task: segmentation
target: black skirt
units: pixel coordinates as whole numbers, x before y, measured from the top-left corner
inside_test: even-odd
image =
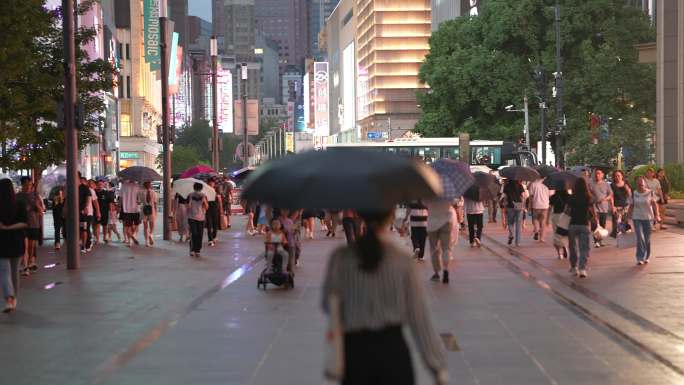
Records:
[[[389,326],[383,329],[375,331],[365,331],[345,333],[344,337],[345,359],[345,371],[342,385],[414,385],[414,374],[410,354],[402,333],[400,326]]]

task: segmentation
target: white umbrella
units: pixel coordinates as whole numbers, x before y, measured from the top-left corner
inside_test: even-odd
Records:
[[[173,181],[173,190],[174,194],[178,194],[184,198],[186,198],[190,193],[194,191],[194,184],[199,183],[203,185],[203,189],[201,190],[207,197],[208,201],[215,201],[216,197],[216,191],[205,182],[194,178],[184,178]]]

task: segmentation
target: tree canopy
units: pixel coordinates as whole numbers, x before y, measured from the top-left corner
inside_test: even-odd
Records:
[[[0,139],[3,144],[3,155],[0,159],[0,166],[12,168],[41,169],[65,160],[64,132],[58,119],[58,110],[63,102],[64,82],[64,57],[61,9],[47,10],[44,0],[6,0],[0,8],[0,27],[4,33],[0,35]],[[89,59],[83,47],[93,40],[98,32],[93,28],[80,28],[76,32],[76,47],[78,100],[83,106],[83,124],[79,131],[79,147],[95,141],[94,131],[101,127],[105,107],[103,92],[112,91],[114,67],[104,59]],[[95,0],[80,1],[77,12],[82,15],[89,10]]]
[[[443,23],[430,39],[430,51],[420,71],[420,79],[431,87],[429,91],[418,95],[423,114],[415,130],[426,136],[453,136],[460,132],[469,132],[474,139],[517,139],[522,135],[523,117],[521,113],[508,113],[504,106],[514,104],[521,109],[523,96],[528,95],[530,102],[530,121],[532,142],[540,135],[538,87],[534,75],[537,68],[544,70],[547,81],[543,85],[547,106],[548,127],[552,129],[556,126],[555,101],[552,95],[556,62],[556,49],[553,0],[490,0],[484,1],[478,17],[463,17]],[[561,149],[572,163],[596,163],[615,158],[621,148],[628,148],[630,154],[648,154],[647,138],[652,134],[655,111],[655,66],[638,63],[637,44],[655,40],[655,34],[648,18],[640,9],[625,5],[624,0],[561,0],[561,25],[563,69],[563,96],[567,126],[564,130],[565,143]],[[610,131],[609,139],[599,141],[598,145],[586,146],[593,141],[589,123],[592,112],[605,119]]]

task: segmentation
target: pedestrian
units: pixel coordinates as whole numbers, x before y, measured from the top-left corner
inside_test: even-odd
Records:
[[[108,189],[109,185],[105,180],[99,180],[96,184],[96,190],[97,202],[100,213],[100,219],[96,224],[96,241],[99,242],[99,233],[101,227],[103,242],[106,243],[111,242],[111,230],[109,226],[111,207],[115,200],[114,192]]]
[[[525,203],[527,199],[527,192],[520,181],[509,179],[504,186],[503,194],[503,198],[505,201],[505,209],[506,221],[505,225],[507,226],[509,235],[508,240],[508,245],[511,245],[515,240],[515,246],[520,246],[521,228],[524,211]]]
[[[590,192],[585,178],[578,178],[573,188],[573,192],[568,204],[570,208],[570,222],[568,231],[570,262],[571,266],[570,273],[584,279],[588,276],[587,269],[588,260],[590,255],[590,249],[589,240],[591,231],[592,223],[597,223],[598,220],[595,209],[595,201]]]
[[[498,178],[495,179],[498,191],[496,199],[492,200],[488,202],[488,223],[497,223],[497,215],[499,206],[500,194],[501,196],[500,187],[500,183]],[[489,174],[496,177],[496,172],[490,169]]]
[[[145,239],[145,245],[149,247],[154,246],[154,234],[157,212],[157,206],[158,198],[156,193],[152,188],[150,180],[143,183],[143,189],[139,193],[138,201],[142,202],[141,209],[141,215],[143,228]]]
[[[356,215],[353,210],[348,209],[343,210],[342,224],[345,235],[346,240],[348,245],[354,244],[356,237],[357,232],[358,234]],[[305,231],[309,230],[306,226],[306,222],[303,221],[305,227]]]
[[[286,249],[288,257],[287,266],[287,271],[291,273],[294,271],[294,265],[299,263],[295,261],[295,244],[294,235],[295,227],[294,222],[290,216],[290,211],[282,207],[279,211],[279,216],[277,217],[282,227],[282,231],[284,232],[287,242],[285,246],[285,251]]]
[[[459,198],[455,200],[453,204],[456,216],[457,226],[453,226],[458,230],[465,231],[466,227],[466,219],[464,206],[465,204],[463,197],[459,197]],[[456,230],[456,236],[457,236],[458,232]],[[452,243],[456,240],[452,239]]]
[[[611,184],[611,188],[613,196],[613,206],[611,220],[611,237],[616,238],[618,233],[626,231],[628,227],[628,209],[632,191],[630,187],[625,181],[624,174],[621,170],[615,170],[613,173],[613,179]]]
[[[179,242],[184,242],[185,240],[189,240],[188,209],[189,202],[187,198],[183,198],[180,194],[176,194],[174,198],[172,209],[173,211],[173,217],[176,223],[177,231],[179,235]]]
[[[655,196],[657,201],[663,201],[663,195],[662,186],[659,179],[656,177],[656,173],[653,167],[649,167],[646,172],[645,176],[646,188],[652,191]],[[662,222],[660,222],[660,230],[668,229],[663,226]],[[653,226],[654,230],[658,223],[654,219]]]
[[[335,238],[336,234],[336,230],[339,225],[340,220],[341,221],[340,217],[341,213],[340,210],[334,210],[326,210],[326,217],[327,221],[326,226],[328,230],[325,237],[330,237]]]
[[[290,214],[290,218],[293,222],[292,237],[292,244],[289,245],[294,250],[295,266],[299,266],[300,262],[300,257],[302,248],[301,235],[301,231],[302,225],[301,220],[302,210],[295,210]]]
[[[423,360],[438,385],[447,384],[446,360],[441,342],[433,326],[426,302],[426,296],[415,267],[404,249],[391,243],[389,228],[393,216],[391,210],[380,212],[360,212],[360,217],[366,222],[367,230],[355,245],[341,248],[334,252],[329,261],[323,287],[322,307],[324,312],[331,315],[342,314],[340,321],[343,337],[343,369],[341,385],[373,384],[378,385],[413,385],[415,380],[411,356],[402,331],[404,324],[408,327]],[[443,206],[450,208],[450,201]]]
[[[208,208],[206,214],[206,224],[208,240],[208,245],[214,247],[217,241],[218,230],[220,223],[218,200],[218,193],[216,195],[216,199],[209,201],[208,202]],[[216,186],[215,180],[212,177],[207,183],[208,186],[215,190]]]
[[[247,217],[245,228],[246,234],[254,236],[256,233],[255,218],[256,206],[256,202],[249,202],[243,199],[241,203],[245,213]]]
[[[633,222],[637,242],[636,253],[637,265],[642,265],[649,262],[651,253],[651,224],[653,221],[660,222],[661,218],[658,207],[656,194],[651,190],[647,188],[646,178],[642,177],[638,177],[636,181],[636,189],[633,193],[631,198],[629,212]]]
[[[302,218],[305,231],[305,238],[314,239],[315,220],[317,215],[316,211],[309,209],[305,209],[302,215]]]
[[[107,226],[107,235],[109,240],[112,241],[112,233],[116,235],[119,242],[121,242],[121,235],[117,228],[118,219],[119,215],[115,192],[112,190],[110,190],[110,194],[109,211],[109,220]],[[110,187],[113,188],[114,187],[113,183],[110,183]]]
[[[25,176],[21,178],[21,192],[15,195],[17,202],[25,207],[27,216],[26,220],[27,226],[25,230],[25,242],[24,255],[22,263],[22,274],[27,275],[38,270],[37,259],[37,248],[41,230],[41,218],[45,210],[45,208],[42,200],[34,188],[34,184],[29,176]]]
[[[466,196],[464,206],[467,220],[469,235],[469,242],[471,247],[481,247],[481,239],[483,227],[484,203],[478,200],[474,200],[467,197]]]
[[[590,184],[590,192],[594,200],[593,203],[598,219],[598,225],[606,229],[606,225],[608,213],[612,212],[613,204],[613,193],[611,187],[605,180],[605,173],[600,169],[596,169],[594,172],[594,178],[593,183]],[[594,245],[596,248],[604,246],[603,240],[595,236],[594,237]],[[592,230],[593,231],[597,228],[593,225]]]
[[[268,205],[262,203],[258,203],[256,211],[257,211],[256,220],[257,221],[256,230],[257,234],[265,234],[270,222],[273,218],[269,213]]]
[[[65,230],[66,230],[64,215],[65,207],[65,195],[63,186],[58,186],[51,198],[52,202],[52,210],[54,234],[55,239],[54,244],[55,250],[61,250],[61,238],[66,238]]]
[[[188,195],[188,222],[190,233],[190,257],[199,258],[202,246],[203,236],[207,211],[209,207],[209,203],[205,194],[202,192],[203,184],[199,183],[195,183],[193,186],[193,192]]]
[[[431,260],[434,273],[431,278],[432,281],[440,281],[440,271],[442,275],[441,279],[444,284],[449,284],[449,274],[448,267],[450,258],[452,231],[452,226],[458,226],[455,212],[451,201],[443,199],[434,199],[425,201],[425,205],[428,209],[427,231],[431,252]]]
[[[670,191],[671,189],[671,184],[663,168],[659,168],[656,173],[656,177],[660,183],[661,189],[661,195],[658,200],[658,204],[661,221],[661,229],[668,229],[665,227],[663,227],[663,222],[666,215],[666,205],[668,204]]]
[[[550,189],[543,183],[545,179],[538,179],[530,183],[528,191],[530,196],[530,204],[532,216],[532,221],[534,229],[534,234],[533,239],[540,242],[544,242],[544,238],[549,219],[548,216],[550,201]]]
[[[28,214],[25,206],[16,199],[13,184],[10,179],[2,179],[0,182],[0,246],[0,284],[5,302],[4,312],[7,313],[15,311],[17,304],[17,299],[19,287],[19,271],[20,259],[25,253],[24,231],[28,228]]]
[[[121,210],[121,216],[124,228],[124,239],[127,246],[130,247],[132,243],[139,245],[139,241],[137,239],[137,228],[141,222],[138,196],[139,190],[139,186],[132,181],[128,180],[124,180],[122,184],[120,196]]]
[[[553,233],[553,245],[557,253],[558,259],[564,259],[568,258],[568,234],[567,236],[568,229],[559,229],[558,225],[561,216],[566,210],[570,197],[567,189],[563,188],[560,188],[555,190],[554,194],[550,198],[549,202],[551,207],[551,221]]]
[[[88,224],[89,224],[87,239],[87,251],[91,251],[95,244],[99,243],[99,225],[101,218],[101,213],[96,190],[97,186],[95,180],[90,179],[87,183],[91,196],[91,205],[86,209],[90,216]]]
[[[425,249],[427,236],[427,231],[428,209],[421,201],[417,200],[408,204],[408,208],[404,221],[409,223],[410,227],[411,240],[413,249],[413,257],[420,261],[424,260]]]
[[[225,182],[224,197],[224,209],[227,220],[227,228],[230,229],[232,225],[231,226],[232,209],[233,193],[233,189],[236,185],[229,179]]]

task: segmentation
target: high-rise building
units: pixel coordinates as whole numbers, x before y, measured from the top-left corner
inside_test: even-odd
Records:
[[[434,31],[438,29],[440,24],[446,21],[454,19],[461,16],[461,3],[464,1],[454,0],[432,0],[431,2],[432,14],[432,30]]]
[[[255,0],[254,16],[257,29],[265,34],[278,43],[279,47],[280,67],[280,73],[283,74],[287,67],[293,65],[302,70],[305,58],[309,56],[310,38],[308,17],[309,9],[307,0]]]
[[[254,0],[213,0],[212,7],[213,28],[218,40],[219,55],[234,56],[236,61],[241,62],[249,62],[254,60],[255,39],[256,37],[254,12],[255,8]]]
[[[278,44],[267,36],[262,32],[258,30],[256,41],[256,55],[257,59],[260,64],[260,99],[271,98],[274,103],[280,100],[279,67]]]
[[[209,55],[209,49],[210,39],[212,35],[212,24],[205,20],[195,16],[189,16],[187,21],[189,45],[188,52],[192,70],[191,86],[192,104],[192,117],[193,121],[200,120],[211,120],[211,114],[210,105],[211,101],[209,76],[211,71],[211,63]]]
[[[188,16],[188,0],[168,0],[168,11],[169,19],[174,22],[174,31],[179,34],[178,44],[186,49],[189,44],[188,28],[187,24]]]
[[[324,29],[325,21],[330,15],[340,0],[310,0],[309,7],[309,27],[310,55],[316,60],[325,60],[328,53],[320,48],[319,37],[320,32]]]
[[[357,93],[357,121],[363,138],[367,136],[367,132],[385,132],[392,138],[403,135],[407,130],[413,129],[420,116],[420,110],[416,103],[416,92],[428,88],[417,79],[420,66],[429,50],[428,40],[431,34],[431,0],[408,0],[396,1],[374,0],[356,0],[355,11],[357,15],[356,33]],[[350,108],[345,101],[344,109]]]

